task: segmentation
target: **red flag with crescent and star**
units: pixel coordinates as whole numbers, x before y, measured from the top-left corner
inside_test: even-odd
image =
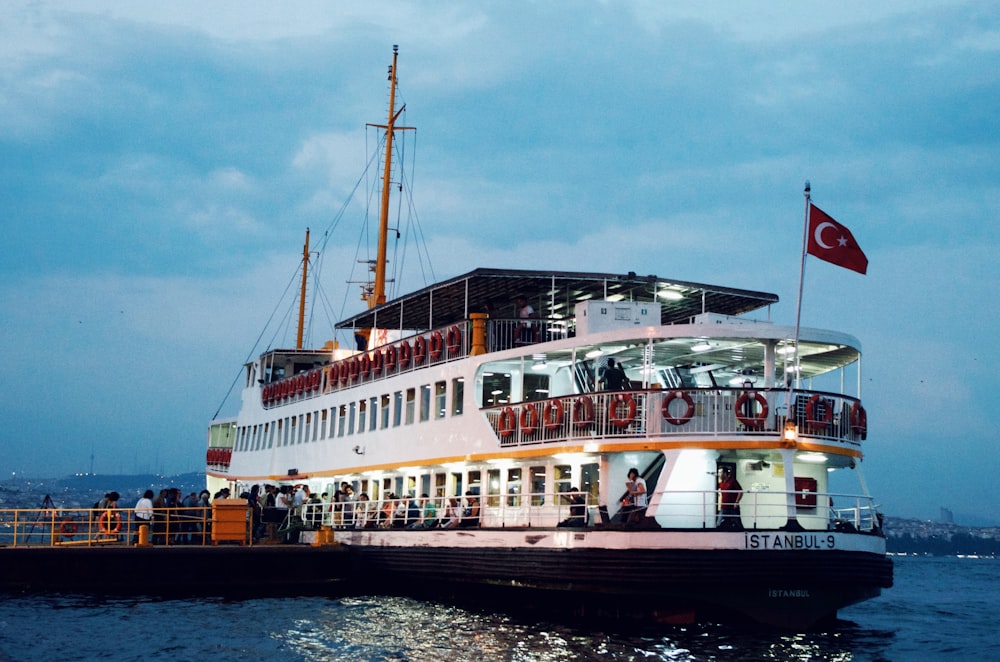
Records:
[[[868,260],[849,230],[810,202],[809,207],[809,224],[807,253],[833,264],[864,274],[867,270]]]

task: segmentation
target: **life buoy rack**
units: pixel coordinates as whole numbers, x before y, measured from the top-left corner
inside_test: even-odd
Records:
[[[564,406],[562,400],[549,400],[543,408],[543,426],[546,431],[554,431],[560,428],[563,424],[564,412]]]
[[[523,434],[528,435],[534,434],[538,430],[539,424],[539,414],[536,404],[528,402],[524,404],[521,409],[519,417],[520,428]]]
[[[360,357],[360,362],[359,369],[361,378],[366,378],[370,375],[371,371],[372,363],[371,358],[367,352]]]
[[[402,341],[399,346],[398,363],[400,368],[403,369],[408,367],[412,356],[412,348],[408,341]]]
[[[859,435],[862,440],[866,440],[867,434],[867,412],[860,402],[856,401],[852,405],[850,409],[850,425],[853,432]]]
[[[827,428],[832,424],[833,416],[833,401],[827,398],[822,398],[818,395],[814,395],[808,399],[806,406],[806,423],[811,426],[819,428]],[[823,411],[821,418],[817,416],[818,412],[817,409],[821,406]]]
[[[373,376],[378,375],[382,372],[384,359],[382,351],[375,349],[372,354],[371,371]]]
[[[397,359],[397,351],[395,345],[390,345],[385,349],[384,362],[384,367],[387,372],[393,370],[395,367]]]
[[[314,392],[320,389],[322,382],[322,372],[319,370],[314,370],[311,374],[311,392]]]
[[[574,402],[572,410],[574,422],[574,427],[581,429],[591,427],[594,423],[594,403],[590,396],[580,396]]]
[[[448,330],[446,334],[446,344],[449,355],[454,355],[459,352],[461,345],[461,331],[457,325],[453,325]]]
[[[695,409],[693,400],[689,394],[684,391],[676,390],[671,392],[665,397],[661,406],[662,417],[669,423],[675,426],[680,426],[689,422],[694,415]],[[679,416],[672,416],[670,412],[670,407],[672,402],[678,399],[682,400],[687,405],[684,413]]]
[[[296,376],[296,394],[301,395],[306,389],[307,381],[307,377],[304,373],[300,373],[300,374]]]
[[[118,511],[106,510],[98,517],[98,527],[101,534],[108,535],[117,534],[121,529],[122,519]]]
[[[422,365],[427,355],[427,341],[424,335],[420,335],[415,338],[413,346],[412,358],[414,366]]]
[[[355,382],[359,379],[360,373],[360,363],[357,357],[353,357],[348,361],[349,373],[349,378],[351,382]]]
[[[636,402],[632,395],[626,393],[622,394],[616,394],[609,403],[608,414],[610,423],[621,430],[627,427],[633,422],[637,409]],[[624,415],[620,415],[620,410],[624,406]]]
[[[332,389],[336,386],[339,380],[340,376],[339,364],[334,363],[328,367],[328,388]]]
[[[78,529],[77,523],[72,519],[67,517],[61,521],[59,530],[62,537],[69,539],[73,538],[76,533],[77,533]]]
[[[517,418],[513,409],[509,406],[501,410],[498,420],[498,424],[497,429],[500,437],[505,438],[510,437],[514,432],[517,422]]]
[[[444,343],[441,333],[438,331],[431,332],[429,343],[429,355],[431,360],[435,360],[439,359],[443,351]]]
[[[769,414],[769,407],[766,399],[761,393],[745,391],[737,399],[735,405],[735,415],[738,421],[748,429],[757,430],[763,429]],[[751,396],[760,407],[760,413],[756,415],[752,414],[752,404],[749,410],[751,414],[747,414],[747,405],[750,403]]]

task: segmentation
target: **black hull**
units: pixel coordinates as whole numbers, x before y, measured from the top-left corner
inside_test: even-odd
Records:
[[[756,552],[725,550],[487,549],[420,547],[350,546],[354,571],[379,580],[382,588],[391,592],[400,586],[459,596],[491,588],[495,597],[526,605],[526,596],[572,608],[581,615],[672,622],[717,619],[733,622],[750,622],[792,629],[809,628],[835,619],[838,609],[879,595],[882,589],[892,586],[892,561],[881,555],[862,552],[798,552],[794,551]]]
[[[544,549],[488,547],[391,546],[354,544],[316,547],[303,545],[183,547],[151,547],[11,548],[0,550],[0,591],[151,595],[167,597],[196,596],[247,597],[285,595],[366,595],[384,593],[467,600],[469,604],[522,611],[535,605],[551,616],[553,607],[574,618],[589,617],[647,624],[718,620],[733,623],[752,623],[801,630],[833,620],[839,608],[874,597],[892,584],[892,562],[883,555],[865,552],[839,551],[805,551]]]

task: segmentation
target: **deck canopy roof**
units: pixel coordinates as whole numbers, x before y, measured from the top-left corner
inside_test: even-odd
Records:
[[[470,313],[483,311],[488,304],[495,318],[516,318],[515,297],[524,296],[541,318],[572,318],[576,304],[588,300],[658,301],[661,305],[661,324],[687,323],[693,316],[705,312],[733,315],[743,314],[777,302],[779,298],[774,294],[665,279],[650,275],[518,270],[481,268],[402,296],[336,324],[339,329],[379,328],[400,329],[427,329],[467,319]]]

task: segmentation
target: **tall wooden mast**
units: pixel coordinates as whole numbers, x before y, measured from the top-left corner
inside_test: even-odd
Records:
[[[395,96],[398,79],[397,72],[398,45],[393,45],[393,62],[389,69],[389,77],[390,87],[387,125],[370,125],[386,130],[384,165],[382,184],[378,240],[378,250],[376,260],[373,266],[374,282],[371,291],[364,294],[363,298],[368,304],[369,309],[385,302],[389,206],[392,171],[392,157],[394,130],[412,130],[414,127],[398,127],[394,124],[405,108],[405,104],[396,112],[395,107]]]
[[[307,227],[303,252],[302,273],[301,288],[299,302],[299,312],[297,334],[296,349],[303,349],[303,339],[307,282],[309,255],[309,241],[310,231]]]

